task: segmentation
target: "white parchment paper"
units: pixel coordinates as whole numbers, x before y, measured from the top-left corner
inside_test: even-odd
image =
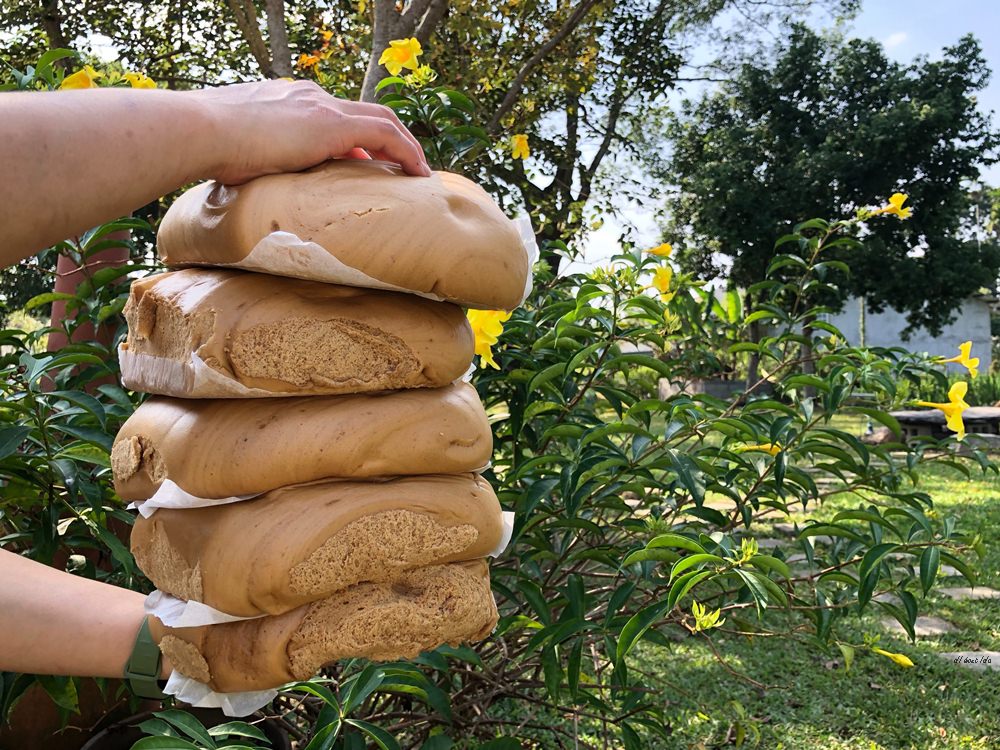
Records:
[[[174,670],[169,677],[163,692],[197,708],[220,708],[227,717],[241,717],[248,716],[269,703],[278,693],[276,689],[231,693],[222,693],[214,691],[205,684],[185,676]]]
[[[128,507],[137,509],[143,517],[150,518],[158,508],[186,509],[191,508],[206,507],[234,503],[257,497],[265,493],[258,493],[220,498],[205,498],[193,495],[184,490],[171,480],[167,479],[160,486],[154,495],[146,500],[134,503]]]
[[[118,350],[122,383],[130,389],[178,397],[191,398],[193,393],[204,393],[210,397],[257,398],[268,398],[288,396],[287,392],[273,392],[256,388],[250,388],[208,366],[196,353],[191,353],[188,360],[184,362],[169,358],[134,352],[120,345]]]
[[[179,628],[219,624],[259,618],[267,615],[247,616],[237,616],[223,612],[197,601],[185,601],[159,590],[155,590],[147,596],[144,605],[146,614],[156,617],[167,626]]]
[[[502,554],[508,545],[511,539],[513,531],[515,514],[509,510],[502,512],[502,521],[503,527],[501,539],[496,547],[488,553],[488,556],[496,558]]]

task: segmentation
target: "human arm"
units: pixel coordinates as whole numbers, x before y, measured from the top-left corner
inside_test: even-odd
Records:
[[[38,674],[121,678],[137,634],[145,614],[143,594],[63,572],[0,549],[0,659],[0,670]],[[166,679],[171,669],[165,658],[160,675]]]
[[[276,80],[193,91],[110,89],[0,94],[0,164],[5,165],[0,187],[0,224],[5,230],[0,246],[0,266],[10,265],[50,245],[131,211],[190,182],[209,178],[234,185],[264,174],[301,170],[360,147],[401,165],[411,176],[430,173],[418,142],[386,107],[335,99],[313,83]]]

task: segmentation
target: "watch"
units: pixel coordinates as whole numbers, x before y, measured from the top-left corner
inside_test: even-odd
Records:
[[[153,638],[149,628],[148,618],[144,617],[136,637],[132,652],[125,666],[124,677],[136,696],[149,699],[162,699],[166,697],[160,688],[158,683],[160,676],[161,662],[162,656],[159,648]]]

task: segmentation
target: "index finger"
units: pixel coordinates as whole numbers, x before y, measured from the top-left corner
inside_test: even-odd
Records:
[[[383,153],[392,161],[399,163],[407,174],[419,176],[430,176],[431,171],[427,164],[422,150],[404,135],[396,125],[386,118],[378,117],[349,115],[345,123],[345,140],[353,147],[359,147],[371,152]]]

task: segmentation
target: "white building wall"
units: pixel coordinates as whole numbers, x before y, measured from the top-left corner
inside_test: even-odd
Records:
[[[905,315],[890,308],[880,313],[866,312],[866,345],[876,347],[900,346],[914,352],[927,352],[933,355],[954,356],[958,354],[958,344],[968,340],[973,341],[972,356],[980,358],[980,367],[983,372],[989,369],[991,361],[990,302],[985,298],[970,298],[964,302],[953,323],[942,328],[940,336],[934,336],[925,329],[916,329],[905,342],[901,337],[901,333],[907,326]],[[857,345],[859,341],[859,324],[860,304],[858,298],[850,298],[841,312],[825,318],[840,329],[850,344]],[[951,364],[947,367],[964,371],[961,366]]]

